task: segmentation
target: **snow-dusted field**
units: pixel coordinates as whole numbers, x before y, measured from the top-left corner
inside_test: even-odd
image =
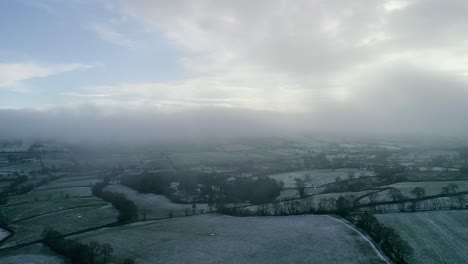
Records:
[[[0,242],[9,235],[9,232],[6,230],[0,228]]]
[[[78,198],[60,199],[56,199],[44,201],[31,202],[25,203],[9,206],[0,207],[0,212],[8,216],[11,221],[16,221],[42,214],[48,213],[56,211],[81,206],[99,205],[103,205],[108,204],[100,199],[93,197],[88,198]]]
[[[395,228],[398,232],[414,249],[414,256],[410,259],[410,264],[414,264],[459,263],[468,263],[468,211],[437,211],[433,212],[404,213],[382,214],[376,215],[381,221],[387,225]]]
[[[173,216],[184,216],[186,209],[192,210],[192,204],[179,204],[171,202],[168,198],[162,195],[150,194],[142,194],[132,189],[122,185],[110,185],[106,186],[104,190],[123,194],[129,199],[133,201],[139,210],[139,218],[142,219],[145,213],[147,219],[162,218],[166,218],[169,216],[169,212],[172,210]],[[208,213],[208,209],[206,204],[196,204],[196,213],[199,214],[201,209]]]
[[[276,180],[284,182],[284,188],[292,188],[296,187],[296,179],[300,179],[305,180],[308,174],[309,175],[310,181],[305,186],[321,186],[335,181],[338,176],[342,179],[347,179],[349,171],[355,173],[355,177],[359,177],[361,174],[369,176],[374,176],[375,172],[356,169],[317,169],[319,170],[298,171],[275,174],[268,176]]]
[[[105,229],[77,236],[84,241],[97,241],[111,244],[114,249],[114,256],[122,258],[128,256],[134,256],[137,263],[267,263],[271,264],[280,263],[360,263],[364,264],[384,263],[376,254],[368,243],[354,231],[340,222],[325,216],[310,215],[306,216],[271,217],[247,217],[241,218],[209,214],[196,216],[146,222]]]
[[[0,263],[5,264],[58,264],[67,263],[66,259],[62,257],[57,255],[45,246],[41,244],[36,244],[30,246],[0,254]]]

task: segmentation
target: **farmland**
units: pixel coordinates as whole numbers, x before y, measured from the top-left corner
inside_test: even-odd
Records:
[[[110,205],[101,205],[77,208],[68,210],[64,210],[43,214],[36,217],[29,218],[20,222],[13,224],[13,228],[15,229],[15,235],[8,239],[1,247],[6,247],[36,240],[41,238],[41,233],[46,227],[51,227],[65,233],[71,232],[115,222],[117,217],[117,211]]]
[[[468,248],[468,211],[439,211],[437,212],[401,213],[387,214],[378,214],[378,219],[388,226],[395,228],[400,234],[415,250],[414,256],[410,259],[410,263],[418,264],[447,263],[468,263],[468,253],[466,249]]]
[[[135,256],[136,263],[308,263],[312,261],[318,263],[340,263],[346,259],[348,263],[384,263],[371,248],[369,244],[356,233],[343,224],[325,216],[304,216],[249,218],[239,218],[207,214],[203,215],[147,222],[106,229],[77,236],[84,241],[93,241],[107,242],[113,246],[115,256],[122,258],[129,255]]]

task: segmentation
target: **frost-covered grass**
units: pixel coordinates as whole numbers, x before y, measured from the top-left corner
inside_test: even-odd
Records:
[[[329,217],[313,215],[303,216],[275,217],[247,217],[241,218],[209,214],[204,215],[138,223],[114,228],[109,228],[87,233],[77,236],[84,241],[97,241],[111,244],[114,249],[114,255],[119,258],[134,257],[137,263],[250,263],[347,263],[351,264],[358,263],[383,263],[369,245],[356,233],[343,224]]]
[[[41,233],[45,228],[50,227],[61,232],[66,233],[115,222],[117,218],[118,212],[110,205],[103,205],[101,206],[85,207],[52,213],[22,221],[12,225],[16,233],[3,244],[2,247],[6,247],[40,239]]]
[[[369,176],[374,176],[375,172],[356,169],[319,169],[317,170],[299,171],[289,172],[272,175],[268,176],[276,180],[284,182],[284,188],[292,188],[296,187],[296,179],[306,180],[307,176],[311,181],[306,182],[306,186],[321,186],[335,181],[338,176],[342,179],[346,179],[348,177],[348,173],[353,172],[355,175],[355,177],[359,177],[361,174]]]
[[[414,255],[410,260],[409,264],[463,263],[468,263],[468,211],[437,211],[433,212],[403,213],[381,214],[375,216],[385,224],[395,228],[398,233],[414,248]]]
[[[0,242],[9,235],[9,232],[6,230],[0,228]]]
[[[117,193],[121,193],[125,195],[127,199],[132,200],[139,209],[139,218],[142,219],[146,213],[146,219],[165,218],[169,216],[169,211],[170,213],[172,210],[173,216],[184,216],[186,209],[190,209],[189,210],[191,214],[192,208],[192,204],[182,204],[174,203],[166,197],[162,195],[150,194],[142,194],[132,189],[122,185],[108,185],[103,190]],[[200,213],[200,209],[203,209],[205,213],[209,210],[206,204],[196,204],[196,214]]]
[[[12,221],[16,221],[30,217],[38,215],[52,212],[65,209],[72,208],[80,206],[99,205],[106,204],[101,200],[94,197],[88,198],[80,198],[58,199],[42,201],[35,201],[9,206],[0,207],[0,211],[8,217]]]
[[[57,255],[45,246],[42,244],[35,244],[30,246],[0,254],[0,263],[5,264],[22,264],[26,263],[31,264],[57,264],[68,263],[64,257]]]

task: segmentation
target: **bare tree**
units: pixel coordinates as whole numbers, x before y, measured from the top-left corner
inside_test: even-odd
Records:
[[[418,199],[425,197],[425,189],[421,187],[415,187],[415,188],[411,190],[411,193],[416,196],[417,200]]]
[[[400,190],[396,188],[391,188],[389,192],[389,196],[392,200],[394,202],[403,198],[403,196]]]

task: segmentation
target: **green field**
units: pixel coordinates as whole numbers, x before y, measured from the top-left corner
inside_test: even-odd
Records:
[[[384,263],[361,236],[340,222],[325,216],[253,217],[238,218],[234,217],[208,214],[189,217],[185,217],[132,224],[115,228],[108,228],[76,236],[84,241],[95,241],[109,243],[114,249],[114,257],[123,258],[127,256],[134,256],[137,264],[150,263],[267,263],[271,264],[280,263],[360,263],[364,264]]]
[[[442,211],[409,213],[402,213],[382,214],[376,215],[383,223],[394,228],[414,249],[414,255],[410,260],[410,264],[428,264],[445,263],[449,264],[456,263],[468,263],[468,211]]]

